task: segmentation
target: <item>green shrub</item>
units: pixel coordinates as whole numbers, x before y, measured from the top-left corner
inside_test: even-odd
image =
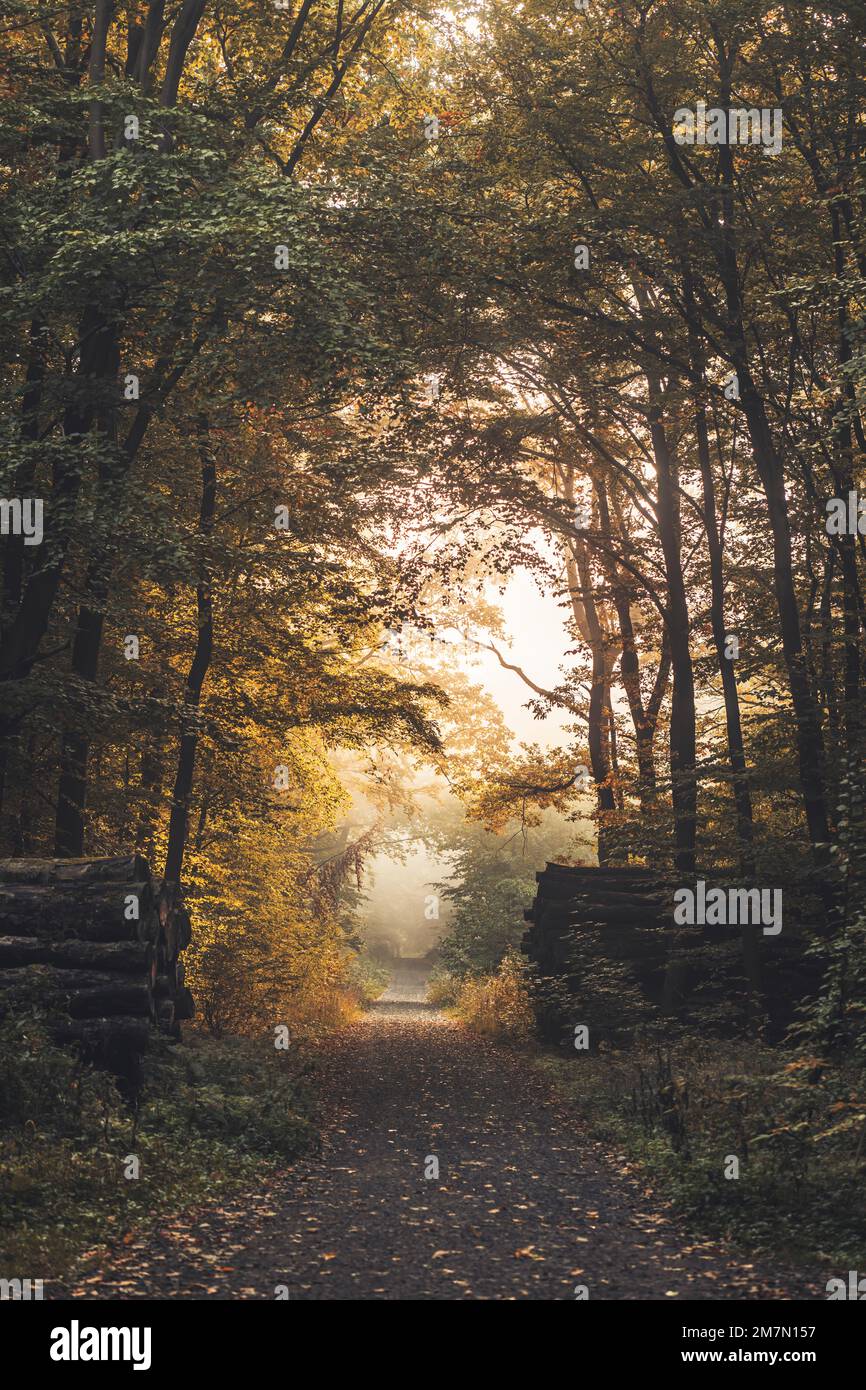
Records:
[[[262,1171],[292,1159],[315,1139],[305,1056],[297,1049],[278,1053],[271,1038],[215,1040],[191,1031],[182,1045],[173,1048],[156,1041],[147,1059],[146,1084],[135,1114],[124,1104],[110,1075],[82,1065],[73,1052],[53,1046],[37,1018],[20,1018],[0,1026],[0,1277],[62,1277],[88,1247],[149,1226],[166,1215],[255,1181]],[[133,1153],[141,1163],[138,1179],[125,1178],[125,1159]]]

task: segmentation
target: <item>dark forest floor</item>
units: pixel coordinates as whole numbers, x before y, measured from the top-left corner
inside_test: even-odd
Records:
[[[715,1242],[690,1241],[676,1219],[627,1162],[587,1139],[569,1107],[519,1054],[479,1040],[428,1007],[392,989],[367,1017],[330,1040],[323,1061],[323,1150],[259,1190],[210,1209],[192,1211],[140,1240],[133,1240],[53,1296],[84,1298],[266,1298],[284,1285],[291,1299],[574,1299],[584,1285],[590,1299],[783,1299],[824,1296],[802,1277],[747,1263]],[[431,1156],[438,1159],[439,1177],[424,1177]]]

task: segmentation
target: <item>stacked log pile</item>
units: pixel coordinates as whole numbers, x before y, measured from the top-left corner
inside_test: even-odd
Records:
[[[670,1016],[700,1011],[702,1025],[720,1034],[737,1031],[744,1015],[754,1008],[744,980],[739,927],[675,926],[673,906],[674,882],[670,875],[645,867],[573,867],[550,863],[536,877],[538,888],[533,905],[523,912],[529,925],[521,948],[534,966],[536,1016],[544,1040],[569,1047],[576,1024],[589,1025],[593,1044],[602,1039],[624,1040],[634,1027],[660,1012]],[[784,932],[768,941],[757,935],[763,985],[758,1006],[768,1040],[781,1037],[794,1018],[798,1001],[817,990],[821,972],[821,959],[807,953],[807,923],[787,919]],[[729,880],[724,873],[702,870],[701,877],[722,885]]]
[[[623,867],[571,867],[551,863],[535,877],[539,887],[533,905],[524,911],[524,918],[531,924],[522,941],[522,950],[534,964],[537,983],[536,1010],[541,1035],[547,1042],[566,1042],[574,1024],[589,1022],[580,1004],[584,980],[591,974],[598,984],[601,963],[613,964],[613,978],[625,991],[630,983],[647,999],[660,998],[664,988],[666,941],[665,930],[670,925],[670,889],[663,879],[650,869]]]
[[[84,859],[0,859],[0,1016],[34,1004],[46,1013],[56,1040],[81,1044],[88,1058],[110,1068],[133,1089],[140,1075],[140,1059],[156,1029],[176,1040],[180,1035],[180,1022],[194,1015],[193,999],[185,984],[181,954],[190,941],[190,919],[177,890],[152,877],[146,860],[137,855]]]

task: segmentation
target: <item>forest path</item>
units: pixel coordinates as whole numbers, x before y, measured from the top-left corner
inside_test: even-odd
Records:
[[[286,1286],[290,1299],[574,1299],[576,1286],[585,1285],[591,1299],[762,1299],[818,1296],[816,1287],[739,1261],[717,1244],[692,1242],[624,1160],[611,1158],[581,1133],[579,1121],[542,1076],[519,1055],[473,1037],[425,1003],[423,990],[402,971],[372,1013],[331,1040],[325,1052],[322,1077],[325,1126],[322,1155],[305,1159],[262,1191],[245,1195],[215,1210],[196,1211],[125,1248],[71,1291],[76,1298],[274,1298],[277,1286]],[[438,1160],[439,1177],[425,1177],[432,1157]]]

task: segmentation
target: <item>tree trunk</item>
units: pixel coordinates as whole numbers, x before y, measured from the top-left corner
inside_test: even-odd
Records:
[[[640,681],[640,664],[631,612],[631,591],[620,567],[609,557],[604,560],[607,581],[612,594],[619,628],[621,650],[620,663],[620,681],[625,692],[634,731],[638,778],[638,796],[642,814],[648,813],[655,798],[656,786],[654,743],[659,709],[667,681],[670,665],[669,640],[665,631],[653,697],[645,708]],[[604,483],[598,482],[596,489],[599,506],[599,527],[608,542],[613,541],[608,495]]]
[[[678,471],[670,450],[663,420],[663,399],[660,379],[651,369],[646,374],[649,397],[649,422],[657,482],[657,516],[668,590],[668,626],[673,677],[670,729],[670,763],[675,832],[675,863],[679,873],[692,874],[695,868],[697,791],[696,782],[696,712],[694,678],[690,646],[690,626],[688,604],[682,568]]]
[[[609,690],[610,662],[604,633],[593,591],[591,569],[587,547],[580,537],[566,539],[564,546],[566,574],[573,617],[581,638],[590,648],[592,668],[587,730],[590,765],[596,790],[598,821],[597,847],[599,863],[604,865],[610,857],[607,819],[615,807],[615,798],[611,780],[609,733]],[[570,463],[560,469],[565,501],[575,507],[574,470]]]
[[[170,817],[165,876],[167,883],[179,884],[188,832],[189,812],[198,740],[197,719],[202,688],[209,668],[213,647],[213,610],[210,567],[205,556],[197,589],[198,640],[187,679],[184,697],[184,725],[181,735]],[[215,511],[216,493],[216,462],[210,439],[208,422],[203,415],[197,421],[202,483],[199,523],[199,533],[205,539],[211,535]]]
[[[733,155],[729,145],[718,146],[723,190],[717,260],[725,296],[728,321],[726,327],[742,410],[746,419],[755,462],[766,498],[773,542],[774,586],[791,698],[794,709],[801,787],[807,825],[816,865],[826,867],[830,859],[830,831],[823,772],[823,745],[817,706],[811,688],[803,646],[793,567],[791,539],[783,464],[772,437],[765,407],[752,374],[746,333],[737,254]],[[720,96],[723,107],[731,96],[729,60],[720,55]]]
[[[134,942],[154,939],[158,926],[153,895],[148,884],[119,882],[115,884],[20,884],[0,883],[0,924],[7,935],[34,937],[51,941],[65,939],[74,933],[80,939],[91,942]]]
[[[138,973],[144,975],[149,973],[153,959],[153,948],[149,943],[136,941],[107,943],[82,940],[49,940],[31,937],[1,936],[0,941],[0,968],[19,967],[34,964],[44,964],[103,972]]]
[[[752,805],[743,740],[738,691],[733,658],[727,652],[725,613],[725,589],[721,532],[719,528],[706,411],[701,392],[704,388],[705,372],[697,336],[693,331],[690,335],[692,364],[696,379],[701,383],[695,399],[695,431],[702,487],[704,525],[707,539],[711,581],[711,623],[723,693],[728,750],[736,812],[741,872],[746,883],[751,883],[755,874],[754,835]],[[756,926],[743,922],[741,929],[743,968],[749,991],[749,1012],[756,1017],[762,990],[760,940]],[[691,307],[695,307],[690,282],[686,280],[686,294]]]
[[[50,1000],[65,1008],[74,1020],[114,1014],[142,1017],[152,1016],[154,1011],[153,993],[149,981],[133,976],[76,970],[44,965],[26,965],[16,969],[0,969],[0,998],[36,998],[42,1001]]]

